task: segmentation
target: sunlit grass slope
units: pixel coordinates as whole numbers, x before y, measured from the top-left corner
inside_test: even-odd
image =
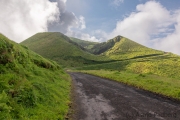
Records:
[[[126,59],[140,57],[146,57],[151,56],[162,55],[164,52],[156,50],[146,47],[131,40],[127,38],[123,37],[121,37],[120,41],[115,44],[112,48],[108,50],[104,53],[102,53],[110,57],[111,58],[120,60],[118,59]]]
[[[89,53],[84,49],[76,43],[72,41],[66,36],[60,33],[52,33],[49,32],[45,33],[39,33],[33,36],[21,43],[22,44],[26,46],[30,49],[46,58],[48,58],[56,61],[60,64],[67,67],[73,67],[85,65],[92,64],[96,63],[96,61],[102,61],[106,60],[104,58],[106,57],[96,56],[94,55]]]
[[[176,55],[169,53],[163,53],[165,54],[155,55],[149,55],[151,56],[146,55],[142,55],[138,57],[131,58],[129,59],[119,60],[115,62],[105,63],[95,65],[85,66],[78,69],[91,70],[96,70],[100,69],[111,70],[126,71],[130,71],[136,73],[141,73],[156,74],[156,75],[169,77],[176,78],[180,79],[180,57],[177,55]]]
[[[58,119],[63,120],[66,115],[68,111],[69,98],[70,90],[70,77],[62,69],[58,64],[52,61],[46,59],[24,47],[17,44],[11,41],[0,33],[0,119],[3,120],[21,119],[22,120],[45,120]]]
[[[92,70],[95,69],[95,70],[99,69],[114,70],[126,70],[131,71],[137,73],[150,73],[162,76],[173,77],[180,78],[180,67],[179,69],[180,63],[180,58],[179,56],[174,54],[156,50],[149,48],[146,47],[128,39],[124,37],[119,36],[113,39],[115,41],[113,46],[102,53],[100,54],[111,58],[112,59],[117,61],[115,62],[113,61],[109,63],[104,63],[96,65],[86,66],[80,69]]]
[[[94,46],[91,50],[91,52],[95,54],[99,54],[107,56],[112,59],[117,60],[127,59],[132,58],[148,56],[160,55],[164,53],[161,51],[156,50],[146,47],[131,40],[122,36],[118,36],[114,38],[109,40],[106,42],[101,43],[94,45]]]
[[[104,42],[94,45],[90,50],[90,52],[97,55],[100,54],[101,54],[107,51],[113,47],[116,43],[120,41],[122,37],[120,36],[118,36],[114,38],[107,41],[108,42]]]

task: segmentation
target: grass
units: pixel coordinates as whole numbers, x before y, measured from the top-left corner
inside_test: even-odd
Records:
[[[40,33],[24,41],[22,44],[25,45],[34,51],[38,53],[47,58],[52,59],[60,63],[65,67],[69,68],[70,67],[76,70],[87,73],[92,74],[125,83],[126,84],[131,85],[166,96],[178,99],[180,99],[180,64],[180,56],[170,53],[156,50],[146,47],[124,37],[118,36],[106,42],[94,44],[90,48],[88,45],[92,45],[91,43],[83,42],[79,40],[74,39],[74,42],[67,37],[59,33]],[[87,52],[87,45],[89,50]]]
[[[75,69],[82,70],[98,70],[102,69],[109,70],[128,71],[129,71],[140,74],[141,73],[145,74],[143,73],[153,74],[161,76],[175,78],[180,79],[180,65],[179,60],[180,62],[180,57],[176,55],[172,54],[164,54],[160,55],[144,56],[133,58],[121,60],[118,60],[114,62],[113,61],[108,63],[99,64],[86,66],[80,67]]]
[[[55,62],[46,59],[29,50],[26,46],[21,46],[11,41],[0,33],[0,55],[1,53],[0,60],[0,119],[21,119],[26,120],[26,119],[30,120],[39,119],[47,120],[56,119],[63,120],[67,114],[69,108],[70,98],[70,76],[64,72],[60,65]]]
[[[97,56],[91,54],[84,49],[86,48],[83,48],[79,45],[71,40],[66,36],[60,33],[52,33],[46,32],[48,33],[39,33],[22,42],[21,44],[26,46],[30,49],[46,58],[53,60],[60,64],[64,67],[74,67],[87,65],[96,63],[96,61],[103,61],[107,60],[107,57]]]
[[[102,70],[83,70],[80,72],[91,74],[105,78],[106,78],[120,82],[124,83],[128,85],[134,86],[138,88],[153,92],[159,94],[163,95],[167,97],[174,98],[180,100],[180,82],[178,79],[165,77],[149,74],[139,74],[127,71],[118,71],[112,70],[114,71]]]

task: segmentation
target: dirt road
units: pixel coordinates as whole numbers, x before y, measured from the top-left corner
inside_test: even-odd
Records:
[[[74,117],[74,119],[81,120],[180,120],[180,105],[178,102],[174,102],[160,97],[151,93],[132,87],[119,83],[98,77],[81,73],[70,73],[71,76],[73,80],[75,98],[74,96],[75,102],[75,109],[77,113]]]

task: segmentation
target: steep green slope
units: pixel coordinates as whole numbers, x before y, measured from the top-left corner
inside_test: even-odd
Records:
[[[180,58],[179,56],[174,54],[156,50],[149,48],[146,47],[128,39],[127,38],[119,36],[109,41],[114,40],[113,44],[115,44],[113,46],[102,53],[100,54],[106,56],[116,61],[113,61],[108,63],[104,63],[96,65],[85,66],[81,68],[77,68],[79,69],[90,70],[98,70],[102,69],[109,70],[130,71],[136,73],[148,73],[155,74],[161,76],[171,77],[180,78],[180,68],[179,70],[180,64],[179,65]],[[110,42],[106,42],[107,45]],[[174,67],[178,65],[179,67]]]
[[[88,50],[89,50],[93,47],[95,47],[93,46],[99,43],[97,42],[93,42],[82,40],[81,40],[77,38],[70,37],[70,39],[74,42],[78,44],[84,48]]]
[[[73,67],[85,65],[92,64],[96,63],[96,61],[101,61],[106,59],[102,58],[104,57],[96,56],[85,51],[82,47],[77,45],[78,44],[72,41],[66,36],[60,33],[52,33],[48,32],[46,33],[39,33],[29,38],[21,43],[22,44],[26,46],[30,49],[46,58],[48,58],[56,61],[62,65],[67,67]]]
[[[96,55],[101,54],[105,52],[111,48],[118,42],[120,41],[122,37],[120,36],[118,36],[114,38],[109,40],[106,42],[100,43],[95,45],[90,49],[91,53],[96,54]]]
[[[107,56],[112,59],[117,60],[127,59],[132,58],[141,57],[152,56],[161,55],[164,53],[161,51],[156,50],[149,48],[148,48],[133,41],[127,38],[120,36],[118,36],[114,38],[109,40],[106,42],[101,43],[94,45],[94,46],[91,50],[91,52],[95,54],[99,54]]]
[[[164,52],[156,50],[149,48],[146,47],[133,41],[128,39],[129,38],[121,37],[119,41],[120,42],[116,42],[113,47],[109,49],[103,53],[104,55],[108,56],[113,59],[127,59],[131,58],[144,57],[153,56],[162,55]]]
[[[37,120],[58,119],[63,120],[68,110],[69,99],[70,89],[70,78],[61,68],[57,63],[48,60],[36,54],[25,47],[23,47],[11,41],[0,33],[0,119],[5,120],[5,119],[9,120],[13,119],[32,120],[36,119]]]

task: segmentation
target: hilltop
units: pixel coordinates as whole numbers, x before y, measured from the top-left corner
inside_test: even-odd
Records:
[[[26,46],[30,49],[46,58],[48,58],[56,61],[60,64],[65,67],[75,67],[92,64],[98,63],[102,61],[104,61],[107,59],[104,57],[96,56],[90,53],[84,48],[79,44],[75,43],[78,41],[74,42],[68,37],[61,33],[55,32],[48,32],[46,33],[38,33],[22,42],[21,44]]]
[[[1,53],[0,60],[0,119],[42,119],[64,119],[67,113],[68,109],[70,89],[70,78],[56,62],[48,60],[37,54],[33,52],[26,47],[18,44],[10,40],[6,37],[0,33],[0,55]]]
[[[143,57],[151,56],[162,55],[164,52],[152,49],[144,46],[129,39],[121,36],[118,36],[106,42],[106,46],[111,43],[111,47],[108,49],[107,49],[101,53],[99,53],[107,56],[113,59],[119,60],[132,58]],[[110,42],[113,41],[115,42]]]
[[[132,58],[139,57],[150,56],[161,55],[165,52],[161,51],[152,49],[144,46],[129,39],[122,36],[117,36],[112,39],[106,41],[106,42],[92,44],[94,43],[78,39],[73,38],[73,41],[80,45],[86,49],[86,48],[89,44],[91,47],[89,47],[88,52],[89,52],[96,55],[106,56],[111,59],[115,60],[119,60]]]

